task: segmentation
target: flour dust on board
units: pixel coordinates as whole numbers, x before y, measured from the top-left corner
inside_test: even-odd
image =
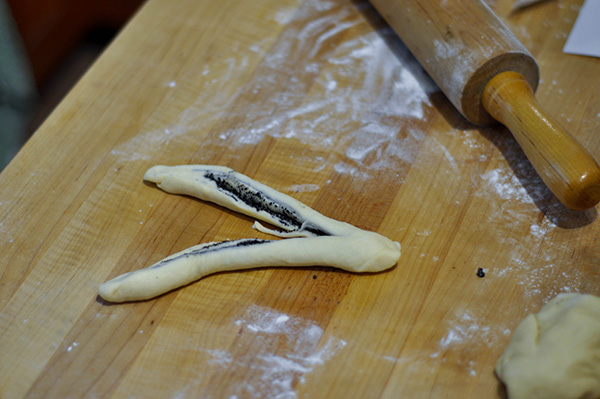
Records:
[[[175,121],[166,123],[161,129],[141,134],[113,150],[113,155],[134,160],[160,158],[161,148],[172,146],[182,147],[201,146],[204,152],[201,161],[210,161],[213,152],[234,151],[236,147],[255,145],[266,137],[301,141],[307,150],[328,151],[337,155],[335,170],[339,173],[350,173],[367,178],[370,170],[397,170],[399,164],[411,164],[425,136],[420,125],[431,105],[430,95],[439,90],[409,52],[366,2],[347,2],[307,0],[299,8],[274,10],[270,23],[283,25],[281,34],[275,43],[239,43],[221,55],[220,60],[206,66],[196,78],[204,87],[217,90],[199,90],[196,102],[185,109]],[[234,90],[226,85],[249,67],[249,60],[258,54],[263,59],[253,72],[255,78]],[[224,120],[236,120],[223,130],[199,140],[203,128]],[[139,140],[152,142],[154,154],[139,154]],[[187,86],[169,80],[166,85],[176,91]],[[212,74],[213,70],[219,70],[218,76]],[[210,96],[204,93],[220,93]]]

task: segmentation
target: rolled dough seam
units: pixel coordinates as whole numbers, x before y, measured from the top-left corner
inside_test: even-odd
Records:
[[[215,272],[277,266],[330,266],[354,272],[377,272],[392,267],[400,258],[400,244],[385,237],[327,217],[292,198],[233,170],[222,166],[183,165],[174,167],[158,166],[150,168],[144,176],[144,180],[156,183],[158,187],[169,193],[189,195],[204,200],[209,201],[268,223],[284,231],[271,230],[257,221],[253,227],[260,231],[287,239],[273,240],[245,239],[201,244],[172,255],[147,268],[124,274],[102,284],[99,288],[99,295],[109,302],[122,302],[149,299],[190,283]]]

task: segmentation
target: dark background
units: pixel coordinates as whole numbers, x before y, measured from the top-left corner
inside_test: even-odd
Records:
[[[0,171],[4,167],[99,55],[142,4],[144,0],[0,0],[0,117],[3,121],[0,127]]]

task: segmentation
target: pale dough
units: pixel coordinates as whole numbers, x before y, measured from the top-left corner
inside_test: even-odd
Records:
[[[147,268],[123,274],[99,286],[99,295],[107,301],[119,302],[148,299],[182,286],[215,272],[270,266],[331,266],[354,272],[377,272],[392,267],[400,258],[400,244],[376,233],[362,230],[349,224],[331,219],[288,196],[225,167],[200,165],[156,166],[146,172],[144,179],[156,183],[158,187],[170,193],[189,195],[218,204],[261,220],[283,230],[279,231],[271,230],[256,222],[254,226],[258,230],[288,239],[280,240],[244,239],[202,244],[174,254]]]
[[[525,318],[515,331],[511,341],[496,365],[496,373],[506,385],[509,399],[600,399],[600,298],[588,294],[567,293],[559,295],[550,301],[536,314],[531,314]]]

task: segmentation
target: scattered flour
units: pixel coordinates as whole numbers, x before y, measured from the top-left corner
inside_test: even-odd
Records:
[[[438,344],[438,351],[431,355],[432,359],[440,356],[441,352],[451,350],[467,350],[465,349],[476,350],[485,347],[492,347],[500,336],[506,333],[507,329],[503,326],[491,326],[482,321],[471,312],[467,310],[457,315],[457,319],[449,321],[447,326],[446,333],[440,340]]]
[[[531,235],[535,236],[536,238],[540,238],[544,236],[546,232],[546,231],[536,224],[530,226],[530,231]]]
[[[14,239],[12,234],[8,229],[4,227],[4,223],[0,221],[0,241],[5,242],[13,243]]]
[[[535,267],[526,267],[526,273],[523,273],[516,282],[517,284],[525,287],[524,293],[528,296],[539,296],[542,292],[542,288],[546,286],[545,281],[553,277],[554,274],[555,264],[551,263]],[[527,265],[521,261],[520,263],[523,269]]]
[[[545,303],[560,293],[571,292],[579,292],[585,283],[584,279],[581,272],[578,268],[573,268],[568,272],[559,273],[557,269],[558,265],[548,256],[546,258],[547,263],[540,265],[531,265],[527,262],[519,259],[514,259],[514,267],[510,270],[512,277],[516,279],[516,284],[523,287],[523,296],[535,298],[534,303]]]
[[[271,20],[285,26],[277,43],[268,45],[263,42],[241,44],[221,53],[222,65],[208,65],[198,79],[214,89],[226,84],[242,71],[247,70],[250,56],[263,55],[263,62],[256,68],[254,80],[233,90],[210,90],[211,98],[200,89],[196,101],[169,124],[155,131],[146,132],[116,147],[111,154],[128,161],[153,159],[162,147],[175,144],[177,148],[189,145],[200,146],[198,131],[226,118],[237,122],[204,140],[206,151],[224,151],[258,143],[266,137],[299,140],[311,149],[337,154],[340,163],[334,169],[339,173],[348,173],[359,178],[369,178],[369,170],[398,169],[399,164],[413,161],[424,135],[417,126],[431,104],[429,97],[437,88],[409,52],[397,39],[391,30],[383,25],[374,32],[369,22],[357,8],[367,8],[360,4],[307,0],[298,8],[285,8],[274,10]],[[218,78],[211,78],[208,70],[222,70]],[[269,89],[269,94],[257,100],[256,94]],[[187,85],[177,81],[174,90]],[[149,146],[153,154],[147,153]]]
[[[544,218],[542,222],[539,223],[535,223],[530,226],[530,235],[536,239],[540,240],[544,238],[546,234],[556,228],[556,226],[550,222],[547,218]]]
[[[480,352],[485,348],[490,348],[497,344],[499,338],[509,335],[512,331],[502,324],[498,325],[490,325],[485,317],[481,318],[477,317],[470,310],[456,313],[457,319],[447,321],[446,332],[444,336],[439,340],[436,352],[429,355],[430,359],[438,359],[445,363],[445,357],[443,353],[452,352],[461,354],[456,361],[458,366],[464,367],[469,376],[473,377],[477,376],[477,363],[473,360],[467,360],[461,355],[465,353],[476,353]]]
[[[529,248],[537,248],[537,245],[514,245],[510,255],[510,261],[506,264],[490,268],[487,277],[509,278],[516,286],[521,287],[520,294],[524,299],[524,310],[527,311],[530,304],[546,303],[558,294],[568,292],[581,292],[589,283],[579,268],[570,268],[568,272],[560,272],[562,258],[553,253],[542,256],[538,256],[535,249],[532,253]],[[543,239],[543,235],[547,232],[546,228],[533,224],[532,228],[534,240]],[[560,248],[557,253],[567,250],[568,247]]]
[[[205,371],[215,376],[240,373],[252,376],[241,385],[210,387],[202,395],[206,398],[220,397],[231,398],[268,398],[291,399],[296,398],[295,385],[304,383],[306,375],[312,372],[317,366],[322,365],[346,345],[345,341],[330,336],[323,345],[319,345],[324,333],[322,329],[311,321],[281,313],[270,308],[250,306],[244,316],[234,322],[241,330],[241,335],[250,335],[251,348],[236,353],[234,347],[231,351],[216,349],[201,349],[211,357],[208,364],[213,369]],[[249,374],[248,369],[253,370]]]
[[[486,172],[482,177],[495,191],[500,198],[507,200],[518,201],[528,203],[533,203],[533,201],[517,177],[509,170],[505,170],[498,168]]]
[[[275,13],[275,15],[271,18],[281,25],[285,25],[288,24],[293,17],[293,15],[296,9],[294,6],[290,8],[278,9]]]
[[[319,190],[320,188],[318,185],[314,184],[300,184],[298,185],[292,185],[288,190],[292,192],[298,193],[303,192],[311,192]]]
[[[68,351],[66,352],[70,352],[80,344],[77,342],[73,342],[72,344],[68,346],[66,350]]]
[[[437,58],[446,59],[452,58],[458,56],[460,51],[458,47],[454,46],[449,43],[443,42],[439,40],[434,40],[434,50],[435,48]]]

